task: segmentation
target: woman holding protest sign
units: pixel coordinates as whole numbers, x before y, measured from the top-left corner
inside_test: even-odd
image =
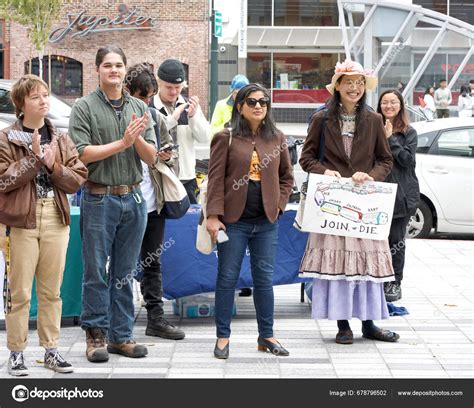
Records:
[[[398,334],[374,326],[373,320],[387,319],[389,315],[384,295],[384,282],[393,280],[394,276],[389,248],[387,240],[376,240],[311,233],[300,268],[302,277],[314,277],[312,304],[313,318],[337,320],[338,330],[335,341],[340,344],[353,344],[353,335],[348,321],[354,317],[361,319],[363,337],[376,340],[393,342],[398,340]],[[366,102],[366,91],[375,89],[378,79],[365,71],[360,64],[348,60],[337,64],[331,83],[326,87],[333,97],[329,99],[326,109],[316,112],[313,116],[299,163],[305,171],[329,176],[352,178],[353,182],[360,184],[369,181],[384,181],[391,169],[393,161],[380,115],[368,109]],[[324,131],[324,158],[320,161],[319,149],[323,147],[320,142]]]
[[[68,373],[73,371],[73,367],[61,355],[58,350],[61,314],[60,288],[64,269],[69,238],[70,215],[67,194],[75,193],[86,180],[88,171],[80,160],[74,144],[68,136],[59,132],[47,118],[49,110],[49,94],[48,85],[36,75],[25,75],[14,84],[11,90],[11,96],[18,120],[10,127],[0,132],[0,223],[5,224],[7,233],[6,264],[6,278],[7,286],[4,290],[6,315],[7,347],[10,351],[8,374],[15,376],[28,376],[28,370],[24,362],[23,352],[27,345],[29,315],[32,286],[35,277],[38,302],[38,317],[37,321],[39,342],[45,349],[44,366],[57,372]]]

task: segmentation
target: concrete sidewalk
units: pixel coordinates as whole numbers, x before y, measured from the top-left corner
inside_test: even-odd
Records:
[[[351,321],[355,339],[354,345],[338,345],[333,341],[337,330],[335,322],[311,320],[310,303],[300,303],[300,285],[275,287],[275,335],[290,352],[290,357],[275,357],[269,354],[258,352],[256,348],[257,328],[252,298],[238,298],[238,314],[233,320],[229,360],[216,360],[212,355],[215,339],[215,330],[213,318],[182,319],[172,315],[172,303],[167,301],[165,309],[170,321],[186,331],[186,338],[180,342],[145,336],[146,310],[137,304],[136,341],[146,343],[150,354],[145,358],[137,360],[111,355],[108,363],[90,364],[85,357],[85,335],[78,326],[64,327],[61,332],[60,349],[66,359],[75,366],[74,374],[61,375],[46,369],[37,361],[43,359],[43,349],[39,347],[36,332],[30,332],[29,346],[25,352],[26,362],[30,370],[30,378],[253,378],[358,378],[362,377],[381,378],[474,378],[474,310],[473,306],[474,256],[474,241],[430,240],[407,240],[407,258],[402,300],[395,303],[407,308],[410,314],[403,317],[393,317],[389,321],[379,322],[380,326],[392,329],[402,336],[398,343],[384,343],[363,339],[360,332],[360,321]],[[9,378],[6,367],[8,351],[4,345],[0,351],[0,377]],[[0,344],[6,345],[6,335],[3,330],[0,334]]]

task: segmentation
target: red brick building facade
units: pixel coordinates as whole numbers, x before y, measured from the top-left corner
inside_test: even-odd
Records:
[[[189,94],[199,96],[203,110],[207,111],[208,100],[209,22],[208,0],[138,0],[127,3],[112,0],[75,2],[65,0],[63,6],[60,19],[53,27],[52,33],[57,29],[52,39],[57,38],[59,34],[65,33],[64,37],[56,42],[48,42],[43,60],[44,78],[48,83],[50,66],[53,92],[66,99],[73,100],[81,96],[89,94],[98,84],[95,66],[95,55],[98,48],[106,44],[115,44],[120,46],[126,54],[129,66],[138,62],[149,62],[155,67],[155,71],[164,59],[175,58],[186,64],[188,71]],[[29,61],[38,56],[28,38],[26,29],[18,24],[6,24],[5,39],[9,47],[8,65],[4,71],[7,78],[16,79],[31,68],[38,73],[38,60]],[[68,32],[67,27],[76,19],[77,23]],[[89,30],[86,36],[80,35]]]

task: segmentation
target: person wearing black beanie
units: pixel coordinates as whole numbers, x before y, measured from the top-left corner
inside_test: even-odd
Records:
[[[195,165],[196,159],[194,142],[205,143],[210,143],[210,126],[203,114],[199,104],[199,99],[196,95],[186,99],[180,94],[185,85],[186,74],[183,64],[175,59],[167,59],[161,63],[157,71],[159,87],[158,93],[153,99],[151,106],[155,107],[165,120],[166,124],[174,143],[179,145],[178,174],[180,179],[187,191],[191,203],[197,203],[196,195],[197,185],[195,173]]]

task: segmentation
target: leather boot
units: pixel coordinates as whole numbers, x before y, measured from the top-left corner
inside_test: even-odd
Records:
[[[104,362],[108,361],[109,357],[108,352],[106,346],[106,339],[104,334],[101,328],[86,328],[86,341],[87,345],[86,354],[88,361],[93,362]]]

